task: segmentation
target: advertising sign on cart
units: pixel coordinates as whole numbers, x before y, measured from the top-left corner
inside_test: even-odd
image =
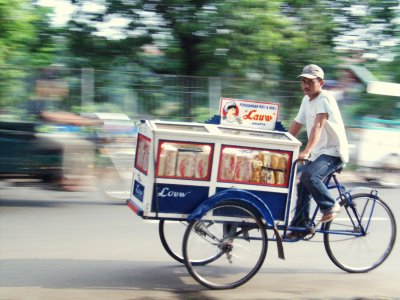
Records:
[[[249,100],[243,100],[220,97],[220,108],[221,124],[223,125],[269,130],[274,130],[279,114],[279,103],[260,102]]]

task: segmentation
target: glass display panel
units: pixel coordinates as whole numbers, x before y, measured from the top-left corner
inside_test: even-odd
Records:
[[[226,134],[240,136],[249,136],[266,138],[271,139],[285,140],[289,140],[291,139],[284,134],[285,133],[271,132],[266,132],[249,130],[234,128],[227,128],[219,127],[219,128],[223,134]]]
[[[165,130],[185,131],[190,132],[208,132],[208,131],[205,126],[197,125],[187,125],[173,124],[155,123],[158,129]]]
[[[223,145],[221,150],[218,174],[218,181],[223,182],[235,182],[247,184],[269,185],[283,187],[287,187],[289,178],[291,164],[292,162],[292,152],[284,151],[251,148]]]
[[[198,143],[174,141],[160,141],[159,143],[158,156],[156,170],[157,177],[164,178],[174,178],[196,180],[210,180],[212,160],[214,145],[212,144]]]
[[[136,151],[135,160],[135,168],[139,170],[143,173],[147,175],[148,168],[149,164],[150,151],[151,141],[150,139],[141,134],[138,134]]]

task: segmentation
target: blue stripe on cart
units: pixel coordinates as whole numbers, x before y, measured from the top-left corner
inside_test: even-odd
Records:
[[[288,194],[286,193],[278,193],[274,192],[266,191],[246,190],[252,193],[261,199],[267,206],[271,212],[274,220],[277,221],[283,221],[285,220],[285,216],[287,201]],[[220,192],[227,189],[228,188],[217,188],[216,193]]]

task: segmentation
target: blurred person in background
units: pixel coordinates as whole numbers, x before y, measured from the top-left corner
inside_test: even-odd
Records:
[[[87,119],[73,113],[60,111],[50,111],[45,108],[34,113],[42,123],[41,127],[41,131],[37,133],[37,137],[45,137],[59,144],[62,149],[62,177],[59,183],[64,190],[73,191],[81,190],[92,185],[92,174],[94,162],[95,148],[94,144],[82,136],[82,127],[97,125],[95,121]]]
[[[341,206],[336,202],[323,182],[328,175],[343,166],[348,160],[348,145],[343,122],[336,100],[330,93],[322,89],[324,82],[324,71],[317,65],[312,64],[304,67],[302,73],[298,76],[301,80],[301,87],[304,93],[301,105],[297,115],[291,125],[289,131],[293,136],[297,136],[304,124],[306,126],[308,140],[304,149],[299,154],[299,159],[308,159],[303,168],[297,188],[297,202],[295,215],[290,226],[299,227],[303,227],[309,222],[310,201],[311,195],[318,204],[322,213],[320,221],[322,223],[328,222],[335,218]],[[308,234],[307,232],[292,232],[287,235],[287,239],[298,239],[302,238]]]
[[[83,117],[73,113],[62,110],[60,106],[60,99],[68,94],[68,88],[65,82],[57,79],[57,72],[53,70],[45,70],[40,79],[35,82],[35,98],[28,102],[28,112],[42,123],[41,130],[37,135],[52,139],[56,143],[60,144],[63,150],[62,167],[62,177],[59,184],[66,190],[75,191],[91,185],[92,174],[94,162],[95,148],[93,143],[84,138],[84,134],[83,127],[99,125],[99,121]]]

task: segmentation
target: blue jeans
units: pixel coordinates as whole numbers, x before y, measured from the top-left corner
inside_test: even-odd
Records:
[[[335,200],[331,195],[324,183],[324,179],[330,174],[342,166],[341,158],[328,155],[321,155],[314,161],[310,161],[303,167],[301,176],[300,177],[300,181],[297,187],[297,202],[295,214],[290,226],[305,226],[309,219],[310,201],[311,196],[314,198],[322,212],[334,206]]]

